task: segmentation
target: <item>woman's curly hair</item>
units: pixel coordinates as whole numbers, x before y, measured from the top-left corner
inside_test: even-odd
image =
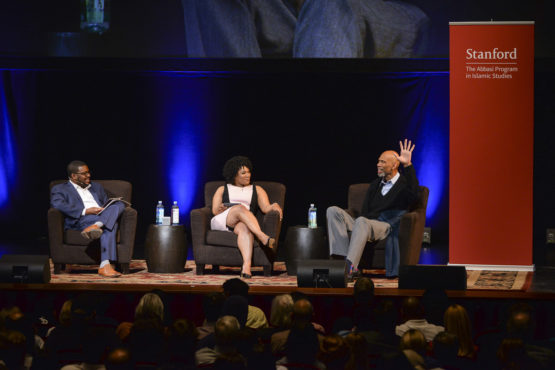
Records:
[[[225,179],[226,183],[234,184],[234,180],[238,172],[242,167],[247,167],[252,173],[252,164],[249,158],[242,156],[234,156],[225,163],[223,169],[222,174]]]

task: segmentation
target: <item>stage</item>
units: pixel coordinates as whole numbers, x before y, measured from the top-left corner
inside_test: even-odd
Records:
[[[203,322],[202,299],[206,293],[222,290],[221,285],[225,280],[239,276],[239,269],[235,267],[221,267],[219,274],[211,274],[210,267],[203,276],[196,275],[194,261],[189,259],[182,273],[172,274],[159,274],[149,273],[139,247],[130,266],[130,274],[117,278],[102,278],[96,274],[97,266],[73,265],[61,274],[55,276],[51,264],[51,282],[46,284],[0,283],[0,307],[15,305],[30,313],[58,312],[64,301],[81,294],[91,294],[98,297],[98,301],[110,315],[120,321],[132,321],[134,313],[134,308],[144,293],[155,290],[164,296],[171,317],[189,317],[199,326]],[[542,325],[539,330],[551,330],[555,322],[551,314],[555,308],[555,268],[544,267],[532,272],[467,271],[467,290],[446,290],[450,302],[462,304],[467,308],[477,329],[483,329],[495,323],[514,302],[526,302],[533,306]],[[249,284],[250,303],[260,307],[269,315],[273,298],[277,295],[298,291],[307,295],[315,307],[315,319],[329,331],[337,318],[350,313],[353,293],[352,282],[345,288],[328,288],[298,287],[296,277],[287,275],[285,261],[277,261],[271,277],[264,277],[261,268],[253,268],[253,279],[244,280]],[[376,285],[375,294],[377,300],[388,299],[399,307],[403,298],[410,296],[424,296],[425,289],[398,289],[398,279],[390,280],[384,279],[382,270],[365,270],[364,275],[372,279]],[[4,254],[48,254],[48,245],[43,241],[28,243],[1,243],[0,248]],[[446,259],[445,248],[422,248],[420,263],[433,264],[445,264]]]

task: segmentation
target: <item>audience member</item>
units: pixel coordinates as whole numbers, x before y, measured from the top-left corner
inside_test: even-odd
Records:
[[[236,295],[232,295],[227,297],[222,307],[221,316],[232,316],[236,318],[239,323],[241,329],[247,328],[245,326],[247,320],[248,312],[248,304],[247,300],[244,296]],[[206,336],[198,342],[198,348],[208,347],[213,348],[215,345],[215,333]],[[256,329],[248,328],[251,330],[255,330]]]
[[[272,335],[280,331],[289,329],[291,324],[291,316],[293,309],[293,300],[290,294],[282,294],[274,297],[272,301],[269,328],[262,328],[258,330],[258,335],[264,343],[269,343]]]
[[[535,322],[533,316],[533,310],[527,305],[520,305],[515,308],[512,313],[507,324],[507,333],[497,353],[499,360],[503,363],[511,362],[520,363],[522,368],[551,369],[555,368],[555,351],[546,347],[540,342],[535,340],[534,335]]]
[[[242,280],[238,278],[234,278],[228,280],[224,282],[223,286],[224,294],[228,297],[232,295],[239,295],[245,297],[247,300],[248,298],[249,285]],[[245,326],[250,327],[255,329],[268,327],[268,322],[266,317],[263,311],[259,308],[255,306],[248,305],[248,315],[247,320]]]
[[[437,334],[432,343],[432,349],[431,356],[426,357],[426,364],[428,369],[470,369],[476,366],[475,364],[464,358],[458,357],[459,347],[459,341],[456,335],[450,332],[445,331]]]
[[[105,363],[106,370],[129,370],[133,369],[131,361],[131,354],[128,348],[124,347],[115,347],[112,351],[108,353]]]
[[[325,365],[327,370],[344,370],[351,357],[351,351],[347,343],[342,336],[335,334],[331,334],[323,338],[321,345],[320,352],[318,355],[318,359]]]
[[[345,367],[345,370],[365,370],[370,368],[369,357],[367,353],[367,342],[364,336],[359,333],[355,333],[351,332],[344,337],[345,342],[346,342],[350,349],[350,357],[348,362]]]
[[[444,319],[445,330],[458,336],[459,346],[458,356],[474,360],[476,352],[472,337],[472,326],[466,310],[462,305],[454,304],[449,306],[445,312]]]
[[[304,293],[299,291],[294,291],[290,293],[294,303],[302,299],[306,300],[311,303],[312,303],[310,297]],[[312,320],[312,324],[315,330],[321,334],[324,335],[326,334],[325,328],[320,324],[313,321]]]
[[[241,328],[245,327],[248,320],[248,303],[247,299],[243,296],[237,295],[230,295],[225,301],[222,310],[222,316],[226,315],[230,315],[235,317],[238,321]]]
[[[195,354],[196,362],[198,366],[213,364],[218,356],[222,354],[227,354],[237,352],[237,341],[240,329],[239,321],[233,316],[222,316],[216,322],[214,335],[215,339],[215,344],[213,348],[209,347],[203,347],[197,350]]]
[[[20,332],[14,330],[2,329],[0,332],[0,365],[3,365],[5,369],[24,369],[26,346],[26,337]]]
[[[519,302],[511,306],[508,311],[507,320],[502,328],[483,333],[476,339],[478,349],[477,354],[477,363],[480,368],[491,368],[500,367],[499,362],[506,362],[517,361],[519,357],[518,352],[521,346],[527,358],[521,361],[538,361],[537,368],[555,368],[554,361],[555,357],[555,353],[543,343],[535,340],[534,335],[534,330],[535,324],[533,316],[533,310],[531,306],[524,302]]]
[[[388,299],[382,299],[377,303],[372,316],[368,313],[367,317],[373,317],[373,320],[364,320],[358,319],[355,323],[355,332],[364,337],[366,344],[367,357],[370,365],[373,368],[377,366],[380,358],[387,354],[399,352],[399,347],[400,337],[395,334],[395,328],[397,317],[397,311],[392,300]]]
[[[353,298],[354,302],[353,313],[353,325],[359,329],[356,330],[365,331],[369,331],[374,325],[374,316],[373,312],[374,308],[374,283],[370,278],[362,277],[355,282],[353,289]]]
[[[225,295],[220,292],[212,292],[207,294],[203,298],[203,310],[205,317],[205,319],[202,326],[197,327],[198,335],[198,340],[202,339],[208,335],[214,333],[214,327],[217,320],[220,317],[223,306],[225,299]]]
[[[520,369],[537,369],[544,368],[534,361],[531,357],[527,355],[524,342],[521,338],[504,338],[502,341],[496,354],[499,361],[498,366],[499,369],[507,370]],[[551,369],[554,367],[549,367],[547,369]]]
[[[293,307],[291,329],[278,332],[271,336],[271,350],[274,355],[278,355],[283,354],[286,350],[288,337],[293,329],[295,329],[297,333],[305,333],[306,335],[307,330],[305,330],[307,326],[314,328],[311,322],[313,315],[313,306],[307,299],[300,299],[294,303]],[[316,337],[320,341],[324,338],[319,333]]]
[[[437,289],[427,289],[424,293],[421,299],[421,303],[424,308],[426,320],[430,323],[441,326],[444,326],[444,314],[446,310],[450,304],[449,299],[445,290],[443,289]]]
[[[297,369],[315,368],[318,369],[326,369],[324,364],[317,360],[317,355],[320,348],[318,335],[313,326],[305,319],[296,321],[294,318],[292,328],[288,334],[285,344],[285,356],[276,361],[276,370]],[[309,301],[301,300],[295,303],[296,307],[298,303],[305,306],[303,310],[307,309],[306,305]],[[294,306],[294,313],[296,311]]]
[[[19,307],[15,306],[9,307],[11,308],[1,310],[0,315],[4,328],[9,331],[21,333],[25,339],[24,348],[25,346],[24,359],[25,368],[30,368],[39,351],[43,349],[44,343],[41,337],[36,336],[31,319],[21,311]]]
[[[424,310],[417,297],[408,297],[403,300],[401,312],[403,323],[395,328],[396,335],[401,336],[410,329],[416,329],[422,332],[427,341],[431,342],[437,333],[444,331],[444,327],[436,325],[426,322]]]
[[[63,304],[60,310],[58,317],[58,322],[59,326],[69,326],[70,324],[72,301],[73,300],[66,300]],[[53,326],[48,329],[46,335],[48,337],[52,331],[57,327]]]
[[[104,354],[117,346],[118,342],[113,328],[98,324],[96,317],[96,306],[95,295],[87,294],[83,294],[78,296],[73,300],[71,308],[71,314],[68,326],[59,326],[51,332],[45,345],[46,363],[42,364],[40,368],[48,368],[52,367],[57,368],[69,364],[78,364],[97,365],[102,363]]]
[[[153,317],[149,318],[145,318],[136,319],[131,328],[127,341],[131,354],[131,359],[134,366],[159,366],[164,363],[165,355],[164,327],[161,320]]]
[[[176,369],[195,369],[195,355],[197,344],[198,332],[193,323],[187,319],[184,318],[175,320],[169,328],[167,335],[167,368]]]
[[[233,352],[229,353],[219,354],[214,363],[214,369],[219,370],[247,370],[247,362],[245,358],[241,354],[237,352]]]
[[[428,345],[427,341],[422,332],[416,329],[410,329],[405,332],[401,338],[400,345],[400,349],[403,350],[409,349],[414,351],[423,357],[425,356],[427,351]]]
[[[162,301],[158,295],[154,293],[146,293],[141,298],[135,309],[135,322],[139,320],[154,320],[159,322],[160,326],[163,326],[164,316],[164,306]],[[130,322],[121,322],[116,330],[116,333],[121,340],[125,341],[129,335],[134,324]]]
[[[426,354],[427,348],[427,343],[426,339],[423,334],[419,330],[415,329],[410,329],[405,332],[401,338],[400,344],[400,348],[403,353],[407,358],[411,364],[415,369],[425,369],[425,363],[424,358]]]

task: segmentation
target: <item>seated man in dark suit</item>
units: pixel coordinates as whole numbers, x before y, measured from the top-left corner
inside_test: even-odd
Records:
[[[101,253],[101,263],[98,271],[99,275],[107,277],[117,277],[121,275],[114,270],[109,261],[117,260],[116,237],[118,226],[117,220],[125,208],[125,203],[117,201],[106,208],[101,208],[108,200],[105,190],[100,184],[92,182],[89,167],[82,161],[72,161],[67,167],[69,182],[54,186],[51,191],[51,206],[62,212],[65,216],[65,229],[81,230],[84,237],[90,239],[100,239]]]
[[[330,255],[346,256],[347,261],[351,268],[351,275],[356,272],[365,246],[368,241],[376,241],[388,238],[385,251],[386,278],[397,278],[400,260],[398,240],[398,231],[401,217],[418,198],[419,185],[411,159],[415,145],[405,139],[404,143],[400,141],[400,155],[391,150],[383,152],[378,159],[377,168],[378,178],[371,183],[365,197],[360,217],[355,219],[341,208],[334,206],[327,208],[327,220],[330,249]],[[403,176],[399,172],[400,163],[404,166]],[[352,231],[350,241],[347,231]]]

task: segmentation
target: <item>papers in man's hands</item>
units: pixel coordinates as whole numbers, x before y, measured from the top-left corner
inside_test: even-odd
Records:
[[[108,207],[112,204],[118,201],[120,201],[128,205],[129,206],[131,206],[131,203],[128,202],[123,199],[123,197],[118,197],[114,198],[109,198],[108,200],[102,207],[103,209],[96,215],[99,215]]]

